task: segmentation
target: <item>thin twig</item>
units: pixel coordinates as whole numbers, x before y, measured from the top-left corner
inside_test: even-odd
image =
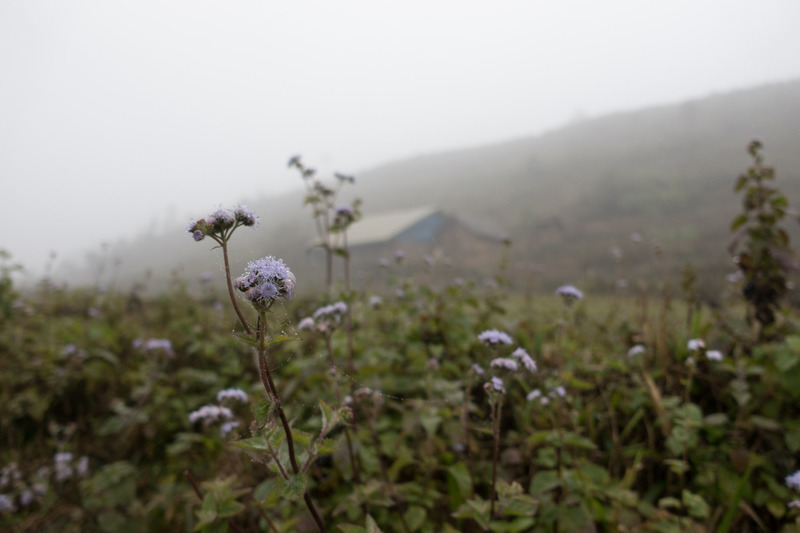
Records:
[[[245,319],[238,305],[233,288],[231,280],[230,267],[227,248],[227,241],[221,241],[221,246],[223,253],[224,264],[225,268],[226,280],[230,298],[235,311],[247,334],[252,335],[254,332]]]
[[[279,414],[287,441],[287,446],[292,467],[295,474],[300,472],[295,453],[292,432],[284,411],[267,362],[267,352],[269,348],[266,344],[266,334],[267,324],[265,314],[263,311],[259,316],[258,323],[258,355],[261,379],[269,395],[271,396]],[[327,531],[323,522],[307,490],[303,495],[306,504],[321,532],[326,533]]]

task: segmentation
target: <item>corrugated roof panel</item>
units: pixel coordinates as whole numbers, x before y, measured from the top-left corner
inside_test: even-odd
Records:
[[[347,238],[349,246],[355,246],[389,241],[406,229],[433,214],[438,212],[437,208],[432,206],[372,215],[366,215],[347,229]]]

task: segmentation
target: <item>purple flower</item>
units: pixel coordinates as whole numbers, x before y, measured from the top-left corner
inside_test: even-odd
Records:
[[[310,317],[305,317],[298,323],[297,328],[299,330],[310,330],[314,327],[315,323],[314,319]]]
[[[335,215],[345,217],[351,219],[355,217],[355,213],[352,207],[348,205],[344,205],[336,207],[335,211]]]
[[[491,378],[491,380],[484,385],[488,389],[494,389],[492,390],[502,393],[500,394],[505,394],[505,390],[504,385],[502,378],[496,377],[496,376]]]
[[[507,369],[515,372],[518,368],[517,362],[512,359],[500,357],[501,358],[496,358],[491,361],[490,366],[493,367],[498,367]]]
[[[478,375],[483,375],[485,372],[483,368],[479,365],[477,363],[473,363],[471,367],[472,370]]]
[[[233,211],[233,215],[236,221],[241,224],[245,226],[252,227],[257,225],[259,217],[251,210],[242,204],[238,204]]]
[[[84,477],[88,473],[89,465],[89,458],[84,455],[79,460],[76,469],[77,475],[80,477]]]
[[[512,340],[508,334],[504,332],[494,329],[490,330],[486,330],[478,335],[478,339],[483,342],[487,345],[501,344],[505,344],[509,345],[512,344]]]
[[[193,239],[197,242],[203,240],[205,236],[202,231],[198,230],[194,230],[192,233]]]
[[[379,307],[383,304],[383,300],[380,296],[374,295],[369,298],[369,306],[374,309]]]
[[[240,425],[239,421],[230,421],[223,424],[220,428],[220,432],[222,437],[226,437],[232,430]]]
[[[714,361],[722,361],[723,359],[723,355],[721,351],[715,350],[707,350],[706,355],[707,359]]]
[[[301,156],[299,155],[295,155],[290,158],[288,162],[288,167],[290,168],[293,166],[299,166],[300,164]]]
[[[34,493],[29,489],[25,489],[20,495],[20,504],[25,507],[31,504],[35,498]]]
[[[246,392],[238,388],[229,388],[221,390],[217,393],[217,401],[220,402],[228,398],[237,400],[244,403],[248,402],[248,396]]]
[[[163,350],[168,356],[173,356],[174,352],[171,343],[168,339],[149,339],[145,340],[141,339],[135,339],[133,344],[134,349],[142,349],[146,351],[159,350]]]
[[[4,514],[10,512],[14,510],[14,506],[13,501],[8,495],[4,494],[0,494],[0,514]]]
[[[206,405],[192,412],[188,415],[189,421],[193,423],[202,419],[207,424],[222,419],[229,419],[233,417],[231,410],[225,407],[213,405]]]
[[[205,219],[206,223],[214,228],[215,231],[221,232],[234,226],[236,222],[236,218],[231,211],[224,209],[220,207]]]
[[[55,476],[58,481],[63,481],[73,476],[73,470],[70,464],[73,458],[73,454],[68,452],[56,453],[54,459]]]
[[[575,287],[571,285],[565,285],[558,288],[555,292],[564,299],[566,303],[570,304],[576,300],[583,300],[583,294],[580,290]]]
[[[334,218],[334,227],[331,229],[343,229],[347,227],[356,220],[357,216],[356,211],[350,206],[344,205],[346,206],[340,206],[335,209]]]
[[[511,355],[511,356],[516,358],[520,360],[523,365],[529,372],[534,373],[537,371],[537,367],[536,363],[524,349],[520,347],[515,350]]]
[[[742,270],[738,270],[734,272],[727,275],[726,276],[726,280],[730,283],[736,283],[744,279],[744,273]]]
[[[334,177],[339,180],[343,182],[347,182],[351,183],[351,184],[355,182],[355,178],[352,176],[339,173],[334,173]]]
[[[705,344],[704,340],[700,339],[692,339],[688,341],[687,346],[688,350],[693,351],[699,351],[705,348]]]
[[[639,344],[632,347],[628,350],[627,355],[628,357],[632,357],[645,353],[646,349],[643,345]]]
[[[338,322],[343,315],[347,313],[347,306],[344,302],[341,301],[319,308],[313,313],[313,319],[318,321],[328,319],[333,319]]]
[[[235,288],[245,293],[245,298],[251,301],[256,308],[267,309],[279,298],[290,300],[294,297],[296,280],[294,275],[281,259],[270,256],[255,261],[249,262],[245,274],[235,280]]]
[[[790,488],[794,488],[795,489],[800,490],[800,470],[787,477],[786,476],[785,481],[786,485]]]
[[[537,389],[532,390],[526,397],[527,402],[528,401],[532,401],[542,396],[541,390],[537,388]]]

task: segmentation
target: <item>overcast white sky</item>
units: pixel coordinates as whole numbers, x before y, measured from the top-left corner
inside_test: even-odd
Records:
[[[0,206],[4,222],[0,244],[31,270],[41,269],[51,249],[67,256],[76,249],[97,249],[97,242],[135,234],[157,215],[162,228],[172,211],[180,232],[187,217],[263,193],[278,193],[301,186],[296,175],[285,168],[287,159],[296,153],[325,173],[336,170],[354,174],[381,163],[438,150],[485,144],[539,133],[585,115],[590,117],[800,77],[800,2],[715,0],[605,1],[339,0],[335,1],[219,0],[2,0],[0,7]]]

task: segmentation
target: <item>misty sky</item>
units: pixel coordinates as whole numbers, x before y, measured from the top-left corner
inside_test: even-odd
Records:
[[[51,249],[62,257],[141,232],[153,223],[160,232],[172,224],[180,232],[191,214],[203,215],[217,205],[300,187],[299,178],[285,167],[287,159],[296,153],[325,174],[337,171],[355,174],[382,163],[433,151],[491,143],[536,134],[583,117],[668,103],[800,77],[800,1],[498,1],[357,1],[51,0],[3,0],[0,6],[0,200],[5,229],[0,244],[33,272],[42,268]]]

